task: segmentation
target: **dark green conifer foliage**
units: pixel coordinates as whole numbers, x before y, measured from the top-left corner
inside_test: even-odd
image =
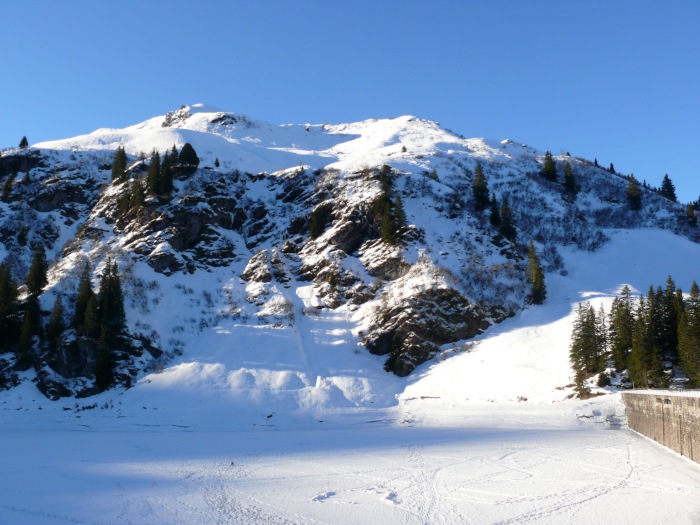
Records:
[[[116,336],[123,329],[125,322],[125,312],[120,278],[116,261],[107,259],[105,271],[102,276],[98,295],[99,299],[100,322],[105,326],[110,330],[110,344],[114,341],[112,336]]]
[[[513,214],[508,201],[507,197],[504,196],[502,202],[499,213],[501,221],[499,233],[508,240],[513,243],[515,243],[516,237],[516,231],[513,222]]]
[[[20,149],[24,149],[28,147],[29,145],[28,141],[26,136],[23,136],[19,144]]]
[[[697,219],[695,207],[694,208],[693,204],[688,204],[686,207],[686,216],[688,223],[691,227],[696,227],[697,225]]]
[[[645,388],[666,386],[666,378],[663,372],[662,355],[659,338],[661,322],[661,302],[663,298],[663,292],[660,287],[656,290],[651,286],[646,299],[640,297],[633,337],[632,351],[628,360],[628,370],[630,379],[635,387],[641,387]]]
[[[490,211],[489,220],[491,225],[498,228],[501,224],[501,220],[499,208],[496,196],[492,194],[490,202]]]
[[[161,171],[159,180],[158,195],[169,195],[173,189],[173,170],[171,156],[166,152],[163,157],[161,164]]]
[[[87,303],[84,315],[84,335],[91,339],[96,340],[100,337],[100,319],[98,307],[98,299],[96,295],[92,295],[89,299]]]
[[[642,206],[642,196],[641,189],[639,183],[633,175],[629,177],[627,188],[626,191],[626,196],[629,207],[633,210],[640,210]]]
[[[89,301],[94,298],[94,294],[91,282],[91,269],[89,261],[86,260],[82,270],[79,282],[72,325],[80,335],[88,335],[86,315],[88,310]]]
[[[565,166],[564,177],[564,187],[567,193],[571,195],[576,195],[578,192],[578,188],[570,163],[567,162]]]
[[[123,180],[126,174],[127,162],[127,157],[124,149],[122,146],[118,146],[116,150],[112,166],[111,179],[114,182],[118,182]]]
[[[472,185],[472,192],[474,200],[474,206],[477,211],[483,211],[490,205],[489,195],[489,191],[486,178],[485,178],[481,164],[477,164],[474,173]]]
[[[9,197],[13,187],[14,181],[17,175],[17,170],[13,168],[10,174],[5,181],[3,188],[3,192],[2,194],[3,200],[7,200]]]
[[[585,380],[592,375],[602,371],[602,367],[604,348],[600,330],[600,325],[592,305],[588,303],[580,303],[578,309],[572,332],[569,357],[575,374],[576,389],[581,394],[586,392]]]
[[[527,274],[527,279],[531,287],[531,300],[533,304],[542,304],[546,298],[546,290],[544,273],[541,267],[533,242],[531,240],[528,245]]]
[[[551,152],[547,151],[544,156],[542,168],[540,173],[542,177],[551,182],[556,182],[557,178],[557,173],[556,166],[553,159]]]
[[[17,340],[19,333],[19,320],[17,317],[17,311],[18,307],[17,300],[18,296],[17,283],[12,279],[9,265],[3,263],[0,267],[0,351],[9,349]]]
[[[215,158],[215,160],[214,164],[216,168],[219,168],[220,166],[220,162],[218,158],[219,157]]]
[[[330,210],[328,206],[323,206],[323,205],[315,208],[311,213],[309,217],[309,232],[312,239],[318,238],[323,232],[330,215]]]
[[[151,152],[150,162],[146,177],[148,189],[148,192],[153,195],[159,195],[159,191],[161,186],[161,169],[160,154],[154,149],[152,153]]]
[[[668,174],[665,174],[659,191],[660,195],[661,195],[674,202],[677,202],[676,192],[675,187]]]
[[[609,324],[609,341],[612,357],[616,370],[621,372],[627,368],[627,359],[632,347],[632,340],[635,321],[633,303],[630,286],[625,285],[621,292],[620,297],[616,297],[613,301],[610,313]]]
[[[66,328],[64,318],[64,311],[61,294],[57,294],[49,321],[47,325],[46,334],[50,350],[55,351],[59,346],[61,337]]]
[[[193,170],[197,168],[200,162],[200,160],[197,155],[194,149],[190,143],[185,143],[182,148],[179,155],[179,161],[180,165],[184,168],[189,168]]]
[[[680,315],[678,328],[679,344],[679,352],[680,362],[690,381],[690,386],[696,388],[700,387],[700,288],[696,282],[693,282],[684,310]]]
[[[45,250],[42,244],[38,244],[33,253],[32,260],[26,284],[30,294],[36,296],[40,295],[44,288],[48,283],[48,279],[47,275],[48,271],[48,265]]]
[[[113,369],[114,365],[112,351],[110,347],[109,334],[109,330],[103,327],[100,331],[100,337],[97,349],[97,353],[95,367],[95,385],[102,391],[106,390],[111,384],[113,380]]]
[[[141,180],[134,180],[130,187],[129,206],[132,208],[139,208],[145,205],[146,192],[144,184]]]
[[[16,350],[16,359],[15,363],[18,370],[27,370],[31,365],[33,361],[34,328],[32,320],[32,315],[30,311],[26,309]]]
[[[173,145],[170,154],[171,162],[174,167],[178,165],[180,161],[179,160],[179,153],[174,143]]]
[[[394,209],[395,221],[397,229],[400,230],[406,227],[407,221],[405,212],[400,194],[397,193],[396,198],[394,204]]]
[[[611,174],[616,174],[616,172],[613,164],[612,161],[608,170]]]

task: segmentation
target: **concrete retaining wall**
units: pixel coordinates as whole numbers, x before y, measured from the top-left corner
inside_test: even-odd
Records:
[[[625,404],[629,428],[630,428],[695,461],[700,463],[700,392],[660,391],[631,391],[621,393]]]

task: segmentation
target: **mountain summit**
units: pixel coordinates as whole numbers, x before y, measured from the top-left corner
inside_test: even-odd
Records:
[[[174,388],[184,396],[200,386],[254,405],[262,392],[278,406],[297,409],[391,403],[391,384],[433,358],[468,351],[468,340],[545,298],[544,289],[534,293],[530,266],[534,252],[545,284],[569,273],[564,252],[593,252],[604,246],[614,230],[649,228],[666,230],[698,242],[698,228],[683,206],[641,184],[631,198],[632,177],[610,172],[585,159],[539,151],[523,144],[463,138],[430,121],[410,116],[345,124],[274,125],[195,104],[123,129],[101,129],[87,135],[2,152],[3,197],[0,207],[0,250],[6,283],[20,283],[14,308],[3,313],[4,346],[0,364],[3,385],[8,389],[33,380],[47,397],[88,396],[112,387],[133,387],[147,397]],[[121,289],[125,321],[113,326],[105,290]],[[46,253],[46,282],[36,290],[26,285],[38,252]]]

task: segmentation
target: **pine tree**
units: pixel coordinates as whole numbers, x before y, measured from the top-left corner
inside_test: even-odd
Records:
[[[134,208],[139,208],[145,205],[146,192],[143,182],[139,180],[134,180],[130,187],[129,207]]]
[[[513,225],[513,214],[508,201],[507,197],[504,196],[502,202],[499,213],[501,221],[499,232],[502,236],[511,242],[515,244],[516,236],[516,231]]]
[[[589,376],[602,372],[602,358],[604,349],[600,335],[599,323],[591,303],[580,303],[578,309],[572,332],[570,348],[570,359],[575,376],[576,387],[580,394],[586,392],[585,381]]]
[[[546,297],[546,290],[544,273],[541,267],[533,242],[531,240],[528,245],[527,275],[527,279],[531,287],[531,299],[534,304],[538,305],[543,303]]]
[[[687,204],[686,209],[686,215],[687,221],[689,226],[693,227],[697,227],[697,219],[696,210],[693,204]]]
[[[26,149],[29,145],[28,141],[26,136],[23,136],[19,144],[19,148],[24,149]]]
[[[625,285],[622,290],[620,297],[616,297],[613,301],[609,317],[609,343],[613,361],[616,369],[621,372],[627,368],[627,359],[632,347],[632,341],[635,322],[633,303],[629,286]]]
[[[166,151],[163,157],[161,164],[161,168],[159,180],[158,195],[169,195],[173,189],[173,171],[171,157]]]
[[[489,220],[491,225],[497,228],[501,226],[501,220],[499,208],[498,203],[496,199],[496,196],[492,194],[490,205],[490,211]]]
[[[65,329],[64,312],[61,295],[57,294],[49,321],[46,330],[47,339],[51,350],[55,351],[58,347],[60,343],[60,339]]]
[[[48,279],[47,275],[48,271],[48,265],[45,250],[42,244],[38,244],[34,251],[30,268],[26,283],[30,294],[36,296],[40,295],[44,288],[48,283]]]
[[[659,194],[672,201],[677,202],[675,187],[668,174],[665,174],[659,191]]]
[[[127,165],[127,157],[123,146],[118,146],[116,150],[112,166],[111,179],[114,183],[120,181],[125,177]]]
[[[125,312],[120,278],[116,261],[107,259],[105,271],[102,276],[98,295],[99,299],[99,304],[100,320],[110,331],[110,335],[117,335],[125,325]]]
[[[87,303],[84,315],[84,335],[91,339],[96,340],[100,337],[100,317],[98,307],[98,299],[96,295],[92,295],[89,299]]]
[[[627,201],[629,206],[631,210],[640,210],[642,206],[642,196],[641,189],[639,183],[633,175],[629,177],[626,193]]]
[[[17,283],[12,278],[10,268],[8,264],[3,263],[0,267],[0,351],[9,349],[13,343],[17,341],[19,324],[17,319],[18,297]]]
[[[576,195],[578,192],[578,187],[574,176],[572,170],[570,163],[567,162],[565,166],[564,183],[564,187],[567,193],[571,195]]]
[[[608,171],[612,174],[616,174],[616,172],[613,164],[611,161]]]
[[[91,282],[91,269],[89,260],[86,260],[82,270],[79,282],[72,325],[80,335],[87,335],[87,323],[86,316],[90,300],[94,298],[94,294]]]
[[[149,167],[146,176],[147,184],[149,193],[153,195],[159,195],[159,192],[161,185],[160,179],[161,175],[160,156],[158,152],[154,149],[151,154]]]
[[[680,315],[678,327],[679,345],[678,351],[681,365],[686,373],[692,387],[700,387],[700,288],[696,282],[693,282],[684,310]]]
[[[556,166],[553,159],[551,152],[547,151],[544,156],[542,168],[540,173],[542,177],[551,182],[556,182],[557,178],[557,173]]]
[[[490,202],[489,199],[489,192],[487,183],[481,164],[477,164],[474,173],[472,185],[472,192],[474,200],[475,209],[478,211],[482,211],[488,207]]]
[[[95,382],[97,387],[102,391],[106,390],[113,381],[113,366],[114,366],[110,341],[109,340],[109,331],[103,326],[100,331],[100,337],[98,345],[95,367]]]
[[[34,331],[31,312],[27,309],[25,312],[24,318],[21,329],[19,340],[16,351],[16,368],[19,370],[26,370],[31,366],[33,359]]]
[[[401,230],[406,227],[407,221],[405,212],[400,194],[397,193],[396,198],[394,204],[394,212],[396,228],[399,230]]]
[[[214,164],[216,168],[219,168],[220,166],[220,162],[218,157],[216,158],[215,159]]]
[[[182,168],[190,169],[193,172],[199,166],[200,160],[197,155],[194,149],[190,143],[185,143],[182,148],[179,155],[179,162]]]

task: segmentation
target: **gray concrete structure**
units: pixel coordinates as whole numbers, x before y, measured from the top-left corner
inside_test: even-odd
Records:
[[[625,404],[629,428],[630,428],[695,461],[700,463],[700,391],[693,391],[636,390],[621,393]]]

